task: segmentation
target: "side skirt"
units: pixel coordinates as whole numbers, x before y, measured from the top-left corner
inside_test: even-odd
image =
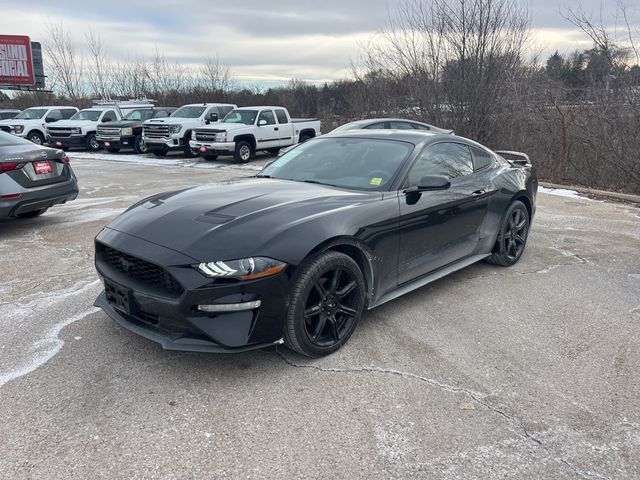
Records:
[[[368,308],[370,310],[392,300],[424,286],[448,275],[454,272],[462,269],[489,256],[491,254],[481,254],[479,255],[473,255],[443,267],[433,272],[406,283],[400,286],[396,289],[384,295]]]

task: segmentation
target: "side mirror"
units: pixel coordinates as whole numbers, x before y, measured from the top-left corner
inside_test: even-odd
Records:
[[[217,122],[219,118],[217,113],[213,112],[209,114],[209,116],[208,120],[212,122]]]
[[[441,175],[429,175],[421,178],[418,184],[418,188],[420,191],[439,190],[445,190],[450,188],[451,184],[449,178],[445,176]]]
[[[258,126],[262,126],[267,125],[267,121],[264,119],[262,119],[258,121]]]
[[[111,120],[111,118],[109,117],[107,117],[102,120],[103,123],[110,122]]]
[[[45,120],[46,123],[49,123],[56,122],[58,119],[54,117],[46,117]]]

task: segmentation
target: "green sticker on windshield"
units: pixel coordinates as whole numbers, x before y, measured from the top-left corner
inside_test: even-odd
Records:
[[[382,178],[378,177],[373,177],[370,182],[371,185],[380,186],[382,182]]]

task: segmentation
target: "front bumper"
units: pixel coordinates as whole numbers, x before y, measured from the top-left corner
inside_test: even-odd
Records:
[[[56,148],[87,147],[86,146],[87,135],[74,135],[67,137],[55,137],[48,134],[47,141],[49,147]]]
[[[108,148],[115,148],[119,149],[126,148],[134,148],[135,144],[135,136],[110,137],[96,136],[96,140],[100,142],[104,146]]]
[[[197,151],[201,154],[207,154],[207,153],[219,155],[227,155],[235,153],[235,142],[214,142],[216,143],[208,142],[201,142],[194,140],[190,140],[189,144],[192,150]],[[202,151],[203,147],[207,151]]]
[[[149,150],[175,150],[184,148],[185,144],[185,140],[181,137],[171,138],[161,138],[143,137],[145,144]]]
[[[105,284],[105,290],[94,303],[120,325],[171,350],[206,352],[239,352],[282,343],[286,306],[284,300],[289,283],[289,275],[286,271],[275,276],[250,282],[231,282],[208,279],[191,266],[196,261],[187,256],[161,246],[106,228],[96,238],[96,267]],[[115,264],[113,254],[104,255],[104,246],[124,254],[129,261],[140,259],[160,268],[177,281],[181,288],[177,291],[167,291],[146,282],[146,277],[132,275]],[[197,309],[198,305],[224,304],[250,302],[261,300],[261,307],[241,311],[217,313],[202,312]]]

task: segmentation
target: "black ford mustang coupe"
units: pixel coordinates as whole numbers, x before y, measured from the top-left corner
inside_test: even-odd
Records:
[[[106,288],[95,303],[126,329],[160,343],[165,349],[208,352],[236,352],[283,343],[299,353],[315,358],[335,351],[348,340],[364,310],[375,307],[482,259],[505,267],[514,264],[522,255],[535,209],[537,182],[535,171],[524,154],[494,152],[470,140],[451,135],[391,130],[387,131],[353,131],[316,138],[284,154],[255,177],[155,195],[137,203],[102,230],[96,238],[96,266]]]

